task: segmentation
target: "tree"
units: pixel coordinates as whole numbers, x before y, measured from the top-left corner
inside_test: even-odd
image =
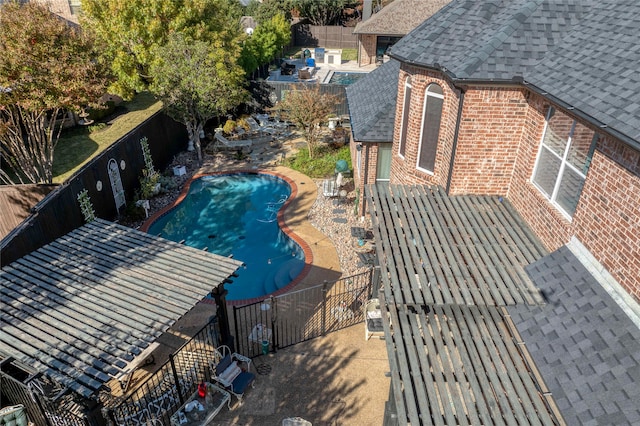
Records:
[[[4,183],[51,183],[53,179],[53,165],[54,151],[63,125],[58,118],[68,111],[80,112],[85,106],[96,106],[106,87],[105,70],[96,59],[92,41],[78,30],[69,26],[46,8],[34,2],[24,3],[11,2],[0,5],[0,87],[0,154],[3,160],[9,164],[11,171],[4,169],[0,170],[0,180]]]
[[[154,53],[156,60],[151,64],[150,71],[153,81],[150,90],[163,101],[166,112],[174,119],[186,125],[190,140],[193,142],[198,155],[198,161],[202,161],[200,134],[209,119],[224,114],[239,105],[249,97],[243,86],[245,81],[243,69],[237,64],[240,49],[230,50],[218,44],[191,39],[181,34],[172,33],[166,45],[157,47]]]
[[[328,94],[321,94],[319,85],[309,85],[298,89],[288,92],[283,100],[273,108],[285,119],[295,124],[297,128],[301,130],[306,141],[310,158],[313,159],[319,143],[319,137],[322,131],[321,125],[326,122],[330,114],[334,112],[338,99],[336,96]]]
[[[290,25],[282,13],[278,13],[268,20],[258,25],[253,34],[246,39],[244,43],[240,61],[246,73],[249,74],[256,70],[259,66],[270,62],[282,49],[282,48],[290,43],[291,35]]]
[[[348,0],[296,0],[294,3],[301,17],[306,17],[314,25],[333,25],[338,23],[344,8],[356,2]]]
[[[245,11],[247,15],[252,16],[259,23],[266,22],[278,14],[283,14],[286,21],[290,21],[292,16],[291,11],[293,8],[293,4],[295,0],[264,0],[261,2],[257,0],[252,0],[247,6]]]
[[[149,68],[154,59],[154,49],[165,44],[170,33],[176,32],[192,39],[205,41],[214,40],[222,46],[228,46],[233,49],[241,35],[239,21],[242,10],[238,0],[82,0],[83,13],[81,20],[83,27],[93,32],[102,45],[103,53],[111,65],[116,81],[109,90],[129,99],[137,92],[146,90],[151,82]]]

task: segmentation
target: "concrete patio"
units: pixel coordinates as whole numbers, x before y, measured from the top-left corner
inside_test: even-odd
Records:
[[[259,356],[253,360],[252,370],[256,375],[255,387],[248,390],[241,404],[233,397],[231,410],[223,409],[209,425],[225,426],[230,425],[280,425],[285,418],[300,417],[315,425],[381,425],[389,388],[389,379],[384,374],[389,371],[388,360],[384,341],[377,338],[364,341],[364,324],[359,324],[334,333],[289,347],[265,356]]]

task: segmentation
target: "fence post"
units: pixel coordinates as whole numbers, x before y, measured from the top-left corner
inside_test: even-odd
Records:
[[[172,372],[174,379],[174,384],[175,382],[180,404],[181,406],[185,403],[179,379],[175,365],[174,358],[175,355],[172,353],[170,354],[169,355],[169,360],[171,367]]]
[[[322,313],[321,320],[322,336],[326,335],[326,320],[327,298],[327,280],[324,280],[322,290]]]
[[[272,341],[271,343],[274,352],[277,352],[277,341],[278,328],[276,325],[277,305],[276,307],[277,300],[274,296],[270,296],[271,316]]]

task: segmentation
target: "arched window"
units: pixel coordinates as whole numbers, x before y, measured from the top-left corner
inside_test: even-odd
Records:
[[[407,128],[409,120],[409,113],[411,97],[411,77],[409,76],[405,81],[404,90],[404,94],[402,116],[401,128],[400,132],[399,151],[399,155],[404,158],[405,154],[406,144]]]
[[[417,168],[429,172],[433,172],[434,170],[442,112],[444,98],[442,89],[438,84],[432,83],[426,89],[423,112],[421,135],[420,140],[419,153],[417,161]]]

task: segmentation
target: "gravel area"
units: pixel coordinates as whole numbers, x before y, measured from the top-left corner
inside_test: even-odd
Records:
[[[362,220],[354,214],[355,200],[355,193],[352,179],[345,179],[345,183],[342,188],[347,192],[345,197],[327,197],[322,194],[322,179],[315,179],[318,189],[318,196],[308,215],[311,224],[329,238],[335,247],[339,258],[343,276],[350,276],[366,271],[370,266],[366,265],[358,254],[367,252],[370,245],[369,239],[365,239],[366,244],[361,247],[358,242],[359,238],[352,234],[352,228],[370,230],[370,222],[368,217]],[[182,176],[171,176],[174,188],[167,190],[150,200],[149,216],[174,202],[181,192],[185,184],[199,168],[194,152],[183,152],[177,156],[167,168],[165,174],[169,176],[175,165],[183,165],[186,169],[186,174]],[[234,167],[241,168],[259,167],[259,164],[252,164],[250,156],[243,160],[237,160],[230,154],[219,154],[205,154],[203,160],[203,166],[212,166],[217,169],[232,162]],[[145,220],[129,220],[122,218],[120,222],[134,228],[139,228]],[[367,232],[367,237],[371,237],[371,233]]]

